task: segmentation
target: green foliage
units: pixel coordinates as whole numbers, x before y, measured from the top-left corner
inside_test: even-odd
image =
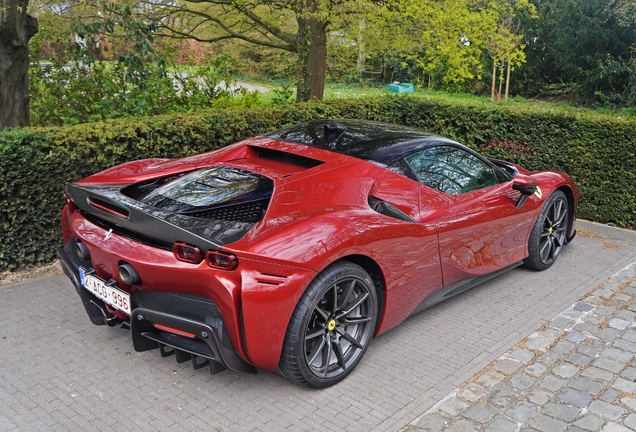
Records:
[[[71,59],[53,57],[52,62],[42,67],[31,67],[30,73],[31,120],[33,125],[43,126],[77,124],[131,116],[144,116],[175,112],[188,112],[205,110],[215,106],[227,106],[233,104],[231,97],[239,91],[243,96],[240,100],[244,107],[258,104],[258,95],[233,89],[237,70],[235,59],[227,53],[213,57],[207,66],[196,68],[185,73],[168,71],[166,61],[152,48],[157,28],[156,23],[147,24],[134,18],[131,7],[102,3],[106,17],[100,20],[83,24],[76,28],[80,43],[75,44]],[[126,53],[119,53],[117,63],[97,62],[94,57],[100,52],[97,43],[100,35],[107,34],[114,38],[115,33],[121,33],[129,49]]]
[[[288,104],[293,102],[295,98],[294,89],[291,85],[285,83],[279,87],[272,89],[273,95],[271,99],[273,105],[281,105]]]
[[[395,96],[282,105],[269,107],[218,109],[203,113],[122,119],[84,125],[41,128],[10,129],[0,133],[0,228],[0,271],[43,264],[53,259],[55,249],[61,245],[59,214],[63,204],[62,190],[65,185],[98,171],[130,160],[154,157],[181,157],[217,149],[239,140],[287,125],[318,118],[357,118],[411,125],[453,138],[494,157],[510,160],[530,169],[555,169],[567,173],[578,183],[581,195],[578,217],[605,223],[611,222],[623,226],[636,226],[636,121],[597,114],[568,113],[528,108],[510,108],[467,101],[458,102],[433,101],[417,97]]]

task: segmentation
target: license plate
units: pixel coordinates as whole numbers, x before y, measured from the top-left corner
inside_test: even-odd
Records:
[[[80,277],[80,281],[81,285],[94,295],[107,303],[111,306],[131,316],[131,308],[130,295],[127,293],[111,285],[106,284],[106,282],[88,273],[82,268],[79,269]]]

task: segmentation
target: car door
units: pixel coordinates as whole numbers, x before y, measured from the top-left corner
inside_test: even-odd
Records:
[[[430,146],[406,157],[406,161],[422,185],[420,195],[422,223],[435,223],[438,233],[440,257],[444,287],[448,287],[467,279],[485,275],[514,264],[525,258],[527,251],[527,238],[534,218],[526,212],[532,211],[529,206],[516,208],[519,192],[513,190],[510,176],[499,170],[486,159],[462,146],[444,143]]]

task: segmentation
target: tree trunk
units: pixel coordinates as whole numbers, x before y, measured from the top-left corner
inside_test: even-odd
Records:
[[[506,83],[505,90],[505,102],[508,102],[509,87],[510,81],[511,65],[510,60],[508,60],[507,69]]]
[[[493,58],[493,70],[492,77],[491,96],[491,102],[494,102],[495,100],[496,77],[496,72],[497,72],[496,68],[497,60]]]
[[[0,131],[6,127],[17,127],[28,126],[30,122],[28,87],[28,69],[29,65],[28,52],[28,41],[38,32],[38,25],[36,19],[27,14],[28,0],[0,0]]]
[[[357,40],[358,44],[358,53],[356,69],[358,76],[361,77],[364,70],[365,58],[365,51],[364,34],[366,26],[366,20],[362,19],[359,25],[359,31]]]
[[[323,100],[326,71],[327,48],[326,33],[326,22],[321,17],[320,4],[321,0],[301,0],[299,9],[297,13],[298,29],[297,45],[298,55],[296,72],[297,78],[297,102],[302,102],[310,100]]]

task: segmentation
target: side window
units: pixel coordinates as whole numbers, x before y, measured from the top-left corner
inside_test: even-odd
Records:
[[[421,183],[449,194],[459,194],[497,184],[498,182],[491,167],[483,161],[472,154],[458,147],[443,145],[428,148],[408,156],[406,160]]]

